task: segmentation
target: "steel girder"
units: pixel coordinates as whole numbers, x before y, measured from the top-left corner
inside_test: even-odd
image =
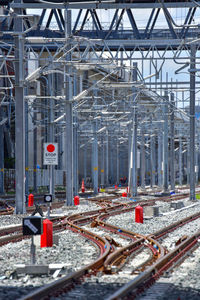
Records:
[[[114,10],[113,14],[109,21],[105,25],[105,19],[101,17],[102,12],[108,3],[104,2],[95,6],[92,2],[87,3],[88,7],[85,7],[86,3],[69,3],[67,6],[59,3],[55,4],[34,3],[36,1],[27,1],[22,4],[12,3],[9,5],[13,8],[19,7],[23,9],[24,29],[30,29],[33,24],[26,17],[28,7],[29,8],[40,8],[42,12],[35,25],[33,30],[31,30],[25,35],[31,37],[63,38],[65,33],[65,24],[62,8],[77,9],[78,13],[75,18],[72,33],[75,36],[81,36],[94,39],[100,39],[106,41],[107,45],[111,51],[117,51],[119,44],[127,51],[131,51],[136,46],[141,47],[147,50],[153,45],[162,50],[169,46],[177,48],[182,39],[196,39],[199,35],[199,26],[192,23],[195,17],[199,12],[199,6],[189,3],[177,2],[173,2],[174,7],[187,10],[185,17],[182,21],[182,24],[177,24],[169,10],[169,3],[156,6],[155,3],[135,3],[134,10],[132,7],[133,3],[129,3],[130,6],[124,3],[112,3]],[[12,13],[8,18],[8,11],[6,8],[5,13],[5,18],[2,17],[0,21],[0,29],[3,33],[2,39],[9,42],[12,41],[12,35],[9,34],[13,31],[14,17]],[[145,20],[142,28],[136,16],[141,8],[141,4],[146,5],[145,8],[149,8],[149,13],[144,12]],[[159,16],[162,15],[164,24],[162,29],[158,28]],[[126,23],[126,29],[124,26]]]

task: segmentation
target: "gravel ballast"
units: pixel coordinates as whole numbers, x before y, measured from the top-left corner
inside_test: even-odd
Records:
[[[15,278],[13,264],[30,263],[30,240],[23,240],[23,241],[1,247],[0,261],[1,265],[0,274],[0,299],[18,299],[32,289],[50,282],[54,280],[53,275],[47,276],[35,277],[24,275]],[[179,296],[182,300],[195,299],[200,299],[200,279],[200,273],[199,269],[200,257],[200,248],[198,248],[191,256],[168,277],[163,277],[150,289],[137,299],[150,300],[157,299],[164,300],[168,299],[176,300]],[[82,237],[68,230],[59,234],[60,238],[58,247],[55,245],[51,248],[36,248],[37,264],[61,263],[65,264],[65,275],[77,270],[93,261],[98,257],[99,253],[94,245]],[[200,205],[189,207],[195,203],[187,200],[181,200],[188,209],[174,210],[170,209],[170,204],[157,201],[155,205],[159,206],[160,216],[152,218],[144,218],[144,224],[139,224],[134,222],[135,217],[134,210],[131,212],[110,217],[107,222],[120,227],[145,235],[155,232],[162,228],[199,211]],[[92,278],[88,278],[80,290],[73,292],[66,298],[58,298],[61,299],[95,299],[104,299],[113,291],[123,284],[134,278],[135,275],[130,275],[126,269],[115,275],[106,275],[98,274]],[[199,229],[200,220],[197,220],[177,230],[176,234],[172,233],[162,241],[163,245],[170,250],[174,247],[175,243],[181,236],[190,235]],[[53,212],[56,216],[63,213],[69,215],[100,208],[96,204],[83,200],[78,208],[70,209],[58,209]],[[0,217],[0,227],[4,227],[13,224],[22,224],[22,216],[16,216],[12,215]],[[115,238],[119,243],[126,244],[126,241]],[[98,234],[98,228],[91,228],[92,231]],[[104,235],[108,234],[101,229],[99,229]],[[123,199],[124,203],[127,200]]]

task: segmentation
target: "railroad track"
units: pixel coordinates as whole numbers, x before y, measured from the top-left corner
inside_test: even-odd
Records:
[[[110,201],[117,198],[115,197],[119,197],[120,196],[112,195],[110,196],[106,196],[106,200],[104,195],[104,197],[98,197],[98,200],[95,199],[97,198],[87,198],[84,200],[88,200],[96,203],[100,206],[102,207],[106,207],[113,202]],[[7,202],[0,201],[0,207],[4,207],[0,209],[0,216],[14,214],[14,207],[13,207],[9,204],[7,204]],[[58,202],[52,202],[51,205],[51,209],[54,209],[59,208],[65,205],[67,203],[64,201],[60,201]],[[26,207],[26,212],[27,214],[31,213],[35,210],[35,206],[31,206],[33,207]],[[41,209],[44,211],[46,211],[47,210],[47,206],[44,204],[40,204]],[[39,198],[36,198],[36,205]],[[60,193],[60,197],[62,197],[61,195]],[[42,195],[41,197],[43,197]],[[64,194],[63,195],[64,197]]]
[[[154,205],[156,201],[160,200],[163,201],[169,202],[178,200],[186,198],[190,195],[187,191],[186,193],[182,193],[178,195],[169,195],[160,197],[153,198],[148,200],[148,204],[146,201],[138,200],[137,203],[144,206],[150,205]],[[102,207],[107,207],[111,205],[112,206],[113,205],[112,200],[113,200],[120,197],[119,193],[118,193],[114,190],[109,192],[112,194],[110,196],[106,196],[98,197],[99,198],[94,197],[86,198],[86,200],[90,201],[97,204]],[[5,202],[1,200],[0,203],[0,207],[5,207],[0,210],[0,216],[6,215],[10,215],[14,214],[14,207],[13,207],[5,201]],[[57,202],[53,202],[51,205],[51,209],[61,208],[64,204],[65,206],[65,201],[61,201]],[[35,209],[35,207],[27,207],[26,210],[27,214],[32,213]],[[43,199],[43,195],[36,195],[35,199],[37,203],[40,199]],[[63,193],[58,193],[57,192],[56,197],[61,198],[65,196],[65,194]],[[47,206],[45,205],[40,205],[40,206],[43,211],[47,211]],[[140,195],[144,194],[141,191]]]
[[[133,209],[133,203],[126,204],[124,205],[115,203],[114,207],[109,206],[109,207],[102,209],[69,216],[64,224],[68,228],[75,232],[77,232],[96,243],[100,250],[100,257],[95,263],[88,266],[73,274],[66,276],[55,282],[37,290],[24,297],[23,299],[42,299],[46,297],[58,296],[61,293],[69,291],[75,284],[79,284],[83,280],[85,276],[91,276],[100,271],[111,272],[114,266],[120,269],[127,259],[132,253],[143,245],[150,248],[153,254],[153,259],[145,263],[137,269],[140,271],[145,270],[139,275],[133,281],[122,288],[117,292],[109,299],[118,299],[121,297],[129,297],[126,299],[130,299],[144,290],[144,286],[148,287],[167,270],[172,267],[183,258],[187,251],[192,249],[196,244],[199,237],[200,233],[195,234],[192,238],[187,238],[178,245],[173,251],[167,252],[158,241],[162,237],[173,230],[200,217],[199,213],[186,218],[167,227],[153,234],[154,235],[142,236],[137,234],[109,224],[103,221],[105,219],[112,214],[117,214],[128,211]],[[100,237],[81,227],[80,225],[86,224],[91,223],[93,227],[95,226],[99,226],[116,234],[120,234],[132,239],[134,241],[127,246],[116,250],[112,239],[109,241],[105,239],[101,241]],[[106,253],[105,249],[109,250]],[[149,264],[154,264],[150,266]]]
[[[150,267],[134,279],[127,284],[126,284],[111,296],[106,298],[106,300],[129,299],[134,299],[148,288],[168,270],[168,271],[173,268],[178,264],[179,264],[187,257],[187,253],[195,250],[198,245],[198,240],[200,236],[200,231],[199,231],[189,237],[179,245],[175,249],[171,251]]]

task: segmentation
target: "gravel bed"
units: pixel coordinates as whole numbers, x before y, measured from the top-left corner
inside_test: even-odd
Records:
[[[30,258],[30,240],[25,240],[14,244],[1,247],[0,260],[1,264],[0,273],[0,299],[12,300],[17,299],[31,290],[54,280],[53,276],[44,276],[36,277],[23,275],[16,278],[14,272],[14,264],[22,263],[29,264]],[[179,297],[183,300],[195,300],[200,299],[200,284],[199,282],[200,274],[198,266],[200,262],[200,247],[179,267],[175,270],[170,277],[163,277],[150,289],[137,299],[154,300],[154,299],[167,300],[175,300]],[[36,260],[37,264],[64,263],[66,267],[66,272],[62,275],[75,271],[95,260],[98,256],[97,248],[87,240],[80,236],[70,231],[66,231],[59,234],[60,238],[59,245],[51,248],[37,248],[36,255]],[[148,253],[139,256],[129,262],[124,270],[115,275],[104,275],[100,273],[91,278],[87,278],[84,284],[66,295],[60,296],[56,299],[77,299],[82,300],[105,299],[121,286],[125,283],[135,278],[136,275],[130,275],[130,265],[134,268],[144,257],[148,258]],[[152,218],[144,218],[144,224],[134,223],[135,215],[134,211],[127,213],[110,217],[107,221],[112,224],[138,233],[146,235],[155,232],[160,229],[200,210],[199,204],[190,208],[174,211],[169,214],[170,204],[157,201],[156,204],[159,208],[160,216]],[[64,214],[69,215],[100,208],[96,204],[86,200],[80,199],[81,206],[70,208],[66,207],[53,210],[53,215],[59,215]],[[162,243],[171,250],[174,246],[174,242],[181,236],[190,234],[199,228],[200,221],[196,220],[190,224],[184,226],[184,230],[178,228],[175,239],[172,232]],[[12,216],[0,216],[0,227],[8,226],[11,224],[22,224],[22,216],[10,215]],[[99,235],[101,231],[103,236],[112,234],[97,228],[87,228]],[[184,206],[188,206],[195,203],[183,199]],[[122,239],[111,235],[115,240],[122,244]],[[130,201],[130,199],[123,199],[123,202]],[[147,199],[145,196],[141,198]]]
[[[54,216],[64,215],[68,216],[74,214],[97,209],[100,207],[94,203],[91,202],[80,198],[81,205],[77,206],[70,207],[64,206],[61,208],[57,208],[52,210],[51,214],[52,218]],[[23,218],[28,216],[28,214],[18,215],[13,215],[6,215],[0,216],[0,228],[2,228],[12,226],[15,224],[16,225],[20,225],[22,224],[22,220]],[[44,217],[48,216],[47,215],[47,212],[44,212]]]
[[[163,215],[162,214],[158,217],[147,218],[146,219],[144,215],[144,222],[143,224],[139,223],[135,223],[135,210],[133,207],[133,211],[122,214],[117,215],[109,217],[107,220],[107,222],[116,226],[138,233],[145,235],[147,235],[155,232],[162,228],[163,228],[175,222],[184,218],[200,211],[200,205],[199,203],[195,206],[193,206],[187,209],[181,210],[171,211],[171,214]],[[160,212],[164,211],[166,212],[170,205],[169,203],[163,203],[157,200],[156,204],[157,206],[157,201],[160,207]],[[191,205],[191,201],[184,201],[185,206],[187,206]]]
[[[21,275],[16,277],[14,265],[17,264],[24,264],[28,265],[30,262],[30,248],[31,240],[27,239],[16,243],[13,250],[13,245],[8,244],[1,247],[0,262],[1,260],[0,279],[0,299],[17,299],[23,294],[25,294],[34,287],[43,285],[52,281],[55,280],[52,276],[29,276]],[[59,234],[59,245],[48,248],[43,248],[37,247],[36,252],[36,264],[64,264],[63,276],[77,270],[95,260],[99,254],[96,248],[92,243],[80,236],[67,229],[66,231]],[[16,286],[16,292],[15,290],[16,297],[14,298],[12,292],[10,296],[10,291],[7,287],[9,286],[13,287],[13,294]],[[19,291],[18,287],[22,287]]]
[[[110,296],[122,286],[137,277],[135,275],[131,275],[133,268],[140,265],[144,260],[149,258],[149,253],[147,249],[146,249],[139,254],[135,257],[129,260],[124,269],[115,274],[111,275],[105,275],[100,272],[97,275],[90,278],[86,278],[85,282],[81,285],[77,285],[76,288],[64,295],[57,298],[52,297],[51,300],[65,299],[70,300],[77,299],[82,300],[100,300],[105,299]]]
[[[13,244],[8,244],[1,247],[0,260],[1,267],[0,270],[0,299],[13,300],[18,299],[36,287],[41,286],[55,280],[52,275],[48,276],[36,276],[24,275],[16,276],[14,265],[19,264],[30,264],[30,248],[31,240],[27,239]],[[97,248],[88,240],[69,230],[59,233],[59,246],[54,245],[50,248],[43,248],[37,247],[36,252],[36,264],[64,264],[64,270],[62,276],[66,275],[79,269],[85,265],[87,265],[94,261],[99,255]],[[53,210],[52,215],[70,215],[96,209],[99,207],[95,204],[85,200],[81,200],[82,205],[70,208],[66,207]],[[13,226],[13,224],[22,224],[22,218],[28,215],[9,215],[0,217],[1,228],[6,227]]]
[[[187,258],[183,264],[174,270],[175,271],[166,277],[162,277],[149,289],[145,293],[136,299],[143,300],[176,300],[180,298],[182,300],[195,300],[200,299],[200,273],[199,269],[200,259],[200,247]],[[113,216],[108,219],[108,222],[114,225],[139,233],[146,235],[157,231],[162,228],[188,216],[200,211],[200,205],[197,201],[197,205],[189,207],[195,203],[187,200],[181,200],[188,209],[172,210],[172,208],[170,213],[170,204],[159,201],[155,202],[160,208],[161,213],[159,217],[149,218],[144,219],[144,224],[135,223],[135,212],[129,212],[122,215]],[[171,233],[162,241],[162,245],[171,250],[175,247],[175,243],[180,237],[194,233],[199,230],[200,224],[200,220],[198,219],[191,223],[187,224]]]

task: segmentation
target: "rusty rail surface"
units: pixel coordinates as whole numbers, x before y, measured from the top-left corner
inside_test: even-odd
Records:
[[[136,204],[132,202],[124,203],[114,203],[107,201],[108,206],[100,209],[73,215],[66,218],[66,221],[55,225],[56,230],[69,229],[82,235],[94,242],[100,248],[100,257],[93,263],[70,275],[64,277],[57,281],[40,288],[21,299],[42,299],[45,297],[56,295],[64,291],[68,291],[71,287],[73,285],[82,278],[87,275],[91,275],[99,271],[99,270],[104,271],[108,270],[111,264],[119,261],[121,256],[127,257],[141,245],[146,243],[152,251],[158,261],[153,266],[153,267],[168,255],[165,250],[156,239],[160,237],[159,233],[145,237],[140,235],[103,222],[102,219],[106,218],[111,215],[122,213],[133,210]],[[133,239],[138,239],[129,245],[116,251],[118,252],[113,252],[115,248],[113,246],[108,240],[90,232],[87,230],[78,226],[90,222],[96,222],[96,226],[100,226],[115,232],[115,233],[120,234]],[[152,204],[150,201],[143,202],[145,205]],[[146,277],[143,279],[148,281],[152,278]],[[105,203],[105,199],[100,199],[100,201]],[[187,222],[192,221],[191,216],[189,218]],[[167,226],[167,230],[172,230],[172,224],[170,229]],[[151,266],[147,271],[143,272],[146,275]],[[157,250],[152,246],[157,245]],[[167,197],[166,201],[169,201],[169,197]],[[179,224],[184,224],[181,220]],[[160,269],[164,268],[164,263]],[[196,218],[200,216],[195,215]],[[154,276],[155,274],[155,267],[154,269]],[[186,242],[185,240],[181,245]]]
[[[161,275],[176,263],[180,260],[185,260],[185,254],[193,248],[197,243],[200,236],[200,230],[197,233],[188,238],[179,245],[173,250],[160,259],[154,264],[145,271],[143,272],[133,280],[126,284],[112,295],[106,298],[107,300],[130,299],[134,299],[141,293],[146,289],[152,285]]]

